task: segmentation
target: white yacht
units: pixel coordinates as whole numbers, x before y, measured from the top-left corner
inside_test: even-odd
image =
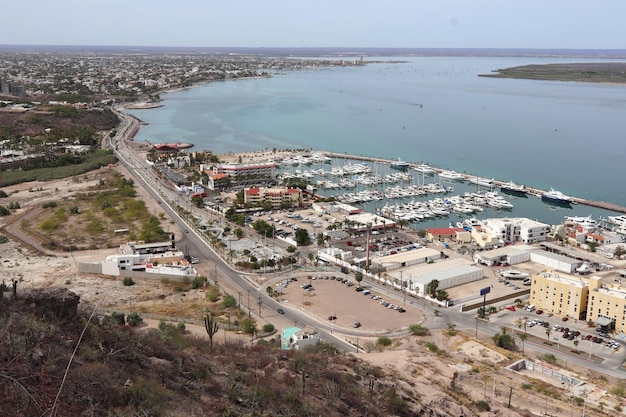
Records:
[[[464,180],[464,176],[462,174],[452,170],[444,170],[440,172],[439,172],[438,176],[445,179],[452,180]]]
[[[526,279],[530,277],[530,274],[522,272],[517,270],[510,269],[508,270],[502,270],[500,271],[500,275],[507,279],[518,280],[522,280]]]
[[[555,190],[551,188],[551,189],[540,196],[543,202],[562,205],[568,205],[572,203],[572,198],[566,195],[559,191]]]
[[[500,188],[502,192],[512,194],[526,194],[528,191],[526,187],[524,185],[520,185],[513,182],[514,181],[510,181],[506,183],[501,185]]]
[[[429,175],[434,173],[435,172],[433,168],[426,164],[419,164],[418,166],[414,167],[414,169],[416,172],[420,172],[420,173]]]
[[[490,179],[481,177],[470,177],[469,182],[480,186],[489,187],[493,187],[494,185],[494,178]]]
[[[617,216],[608,216],[608,221],[619,227],[624,228],[626,228],[626,215],[619,215]]]

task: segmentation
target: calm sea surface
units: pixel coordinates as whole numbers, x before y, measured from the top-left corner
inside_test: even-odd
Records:
[[[477,76],[502,68],[518,65],[585,61],[580,59],[421,57],[417,58],[394,58],[407,63],[377,63],[359,67],[337,68],[281,74],[270,78],[218,82],[163,95],[165,107],[147,110],[134,110],[129,113],[150,124],[139,132],[135,139],[152,143],[178,141],[194,143],[196,149],[208,149],[216,153],[269,149],[305,148],[418,162],[422,161],[440,167],[545,189],[553,188],[577,197],[607,201],[626,206],[625,180],[626,172],[626,86],[488,78]],[[564,216],[584,215],[603,216],[613,213],[578,205],[570,209],[555,208],[541,203],[536,197],[514,198],[506,196],[516,205],[514,209],[498,216],[524,216],[555,224],[562,222]],[[455,193],[476,190],[469,185],[455,184]],[[456,219],[444,219],[424,225],[447,223]],[[366,205],[367,210],[385,203],[377,202]],[[494,216],[486,210],[477,217]]]

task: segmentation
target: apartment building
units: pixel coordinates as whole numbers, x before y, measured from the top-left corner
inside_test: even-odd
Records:
[[[300,205],[302,201],[302,190],[297,188],[264,188],[252,187],[244,190],[244,202],[249,205],[254,206],[260,206],[269,205],[274,208],[296,207]]]
[[[552,313],[559,316],[565,316],[580,320],[585,320],[587,316],[587,307],[591,281],[595,287],[598,277],[580,277],[552,271],[542,271],[531,276],[531,287],[529,303],[539,309]]]

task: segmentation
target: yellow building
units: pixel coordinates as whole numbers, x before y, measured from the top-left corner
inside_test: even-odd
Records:
[[[626,288],[617,283],[603,284],[598,285],[590,290],[587,315],[587,320],[591,320],[600,326],[612,329],[614,328],[616,332],[626,332]]]
[[[595,277],[587,278],[568,275],[551,271],[543,271],[532,275],[532,279],[529,303],[539,309],[552,313],[559,316],[565,316],[580,320],[586,319],[587,313],[587,304],[590,289],[589,288],[590,281],[594,281],[594,287],[596,278]]]

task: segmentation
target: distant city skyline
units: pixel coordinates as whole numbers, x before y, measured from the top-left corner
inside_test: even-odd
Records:
[[[351,0],[304,2],[281,0],[213,2],[202,0],[142,0],[95,2],[76,0],[25,0],[17,2],[1,2],[0,13],[3,17],[1,45],[84,45],[193,47],[373,47],[414,48],[522,48],[545,49],[626,49],[626,32],[622,29],[626,6],[623,0],[601,0],[597,2],[570,0],[511,2],[496,0],[444,0],[430,1],[408,0],[376,0],[367,2]]]

